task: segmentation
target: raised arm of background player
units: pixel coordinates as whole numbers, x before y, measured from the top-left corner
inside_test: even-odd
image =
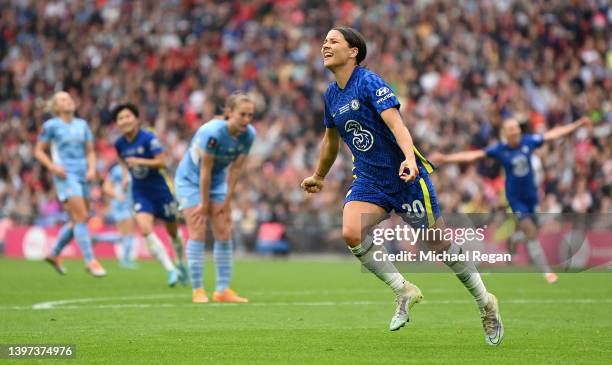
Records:
[[[472,163],[481,159],[487,156],[485,149],[478,149],[480,150],[466,151],[450,154],[433,153],[430,158],[431,162],[437,165],[448,163]],[[543,136],[544,142],[546,142],[561,138],[573,132],[582,126],[592,122],[588,117],[583,117],[572,123],[562,126],[554,128],[544,133]]]

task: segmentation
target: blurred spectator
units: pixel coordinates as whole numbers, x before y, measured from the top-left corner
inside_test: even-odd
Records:
[[[112,145],[118,134],[110,119],[109,109],[120,100],[138,103],[144,116],[167,146],[171,173],[181,158],[195,129],[218,112],[226,96],[238,88],[255,94],[260,111],[256,118],[257,138],[234,204],[234,226],[251,241],[258,224],[275,214],[292,229],[303,233],[312,246],[337,241],[324,231],[339,225],[342,207],[341,200],[351,180],[351,157],[344,148],[321,193],[310,197],[300,191],[298,182],[312,172],[318,156],[318,145],[324,128],[322,94],[332,76],[321,66],[320,47],[328,29],[340,23],[359,28],[369,41],[366,65],[386,79],[402,102],[401,112],[419,147],[425,152],[436,150],[451,151],[484,147],[496,139],[502,119],[511,115],[522,121],[525,131],[536,133],[587,115],[596,121],[592,129],[538,150],[542,196],[555,196],[549,204],[556,211],[610,212],[609,187],[612,183],[611,151],[612,39],[610,35],[612,11],[606,0],[574,1],[514,0],[493,1],[419,0],[406,3],[388,0],[358,2],[299,0],[208,1],[204,0],[140,1],[114,0],[92,1],[66,1],[0,0],[0,214],[21,223],[56,224],[61,217],[47,172],[33,161],[32,149],[44,116],[42,102],[56,90],[67,90],[77,99],[79,116],[88,120],[96,138],[99,172],[103,175],[116,159]],[[499,166],[488,161],[475,168],[445,167],[433,176],[443,211],[486,211],[501,204],[502,186]]]

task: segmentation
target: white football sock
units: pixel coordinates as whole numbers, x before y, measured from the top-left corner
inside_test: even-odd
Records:
[[[157,259],[167,271],[171,271],[175,269],[175,267],[169,257],[163,244],[157,235],[153,232],[148,235],[144,237],[148,248],[153,257]]]

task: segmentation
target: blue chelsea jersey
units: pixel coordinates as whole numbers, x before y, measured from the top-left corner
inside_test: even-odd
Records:
[[[506,177],[505,185],[506,189],[506,193],[509,200],[521,198],[537,198],[537,188],[531,164],[531,156],[534,150],[542,145],[544,140],[542,135],[532,135],[528,134],[522,136],[520,143],[515,149],[504,143],[497,143],[489,147],[485,151],[487,156],[499,160],[503,165]]]
[[[68,123],[57,117],[48,120],[43,124],[42,131],[38,139],[49,144],[53,163],[61,165],[67,173],[84,177],[87,169],[87,151],[86,147],[88,142],[93,142],[93,135],[85,120],[78,118],[73,118],[72,122]]]
[[[148,130],[140,129],[133,140],[129,141],[125,136],[120,137],[115,143],[115,147],[119,156],[123,160],[132,157],[152,159],[158,154],[164,151],[164,149],[154,133]],[[132,190],[135,192],[155,192],[161,190],[165,191],[168,190],[172,191],[172,184],[166,174],[165,169],[161,168],[151,168],[144,166],[137,166],[129,169],[132,180]]]
[[[400,103],[390,87],[376,74],[364,68],[357,66],[353,72],[343,90],[334,82],[329,86],[324,95],[325,112],[323,117],[326,128],[336,128],[342,138],[352,152],[354,163],[354,176],[357,182],[361,180],[380,187],[387,192],[394,192],[406,188],[406,183],[398,177],[399,166],[406,159],[394,136],[380,115],[385,110],[391,108],[399,109]],[[416,160],[420,170],[433,171],[433,166],[415,149]]]

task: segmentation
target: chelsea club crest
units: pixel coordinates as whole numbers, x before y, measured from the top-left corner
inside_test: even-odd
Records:
[[[352,110],[358,110],[360,105],[360,104],[358,100],[359,99],[353,99],[350,104]]]

